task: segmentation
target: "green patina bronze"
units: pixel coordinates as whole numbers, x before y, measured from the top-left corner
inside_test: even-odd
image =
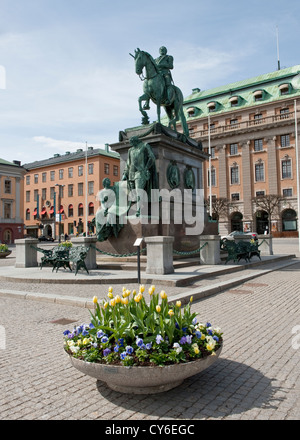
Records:
[[[180,183],[180,172],[176,161],[175,160],[171,160],[167,168],[166,176],[167,178],[168,183],[171,189],[174,189],[179,187]]]
[[[187,165],[185,170],[184,171],[184,180],[185,188],[194,190],[195,188],[195,176],[191,166]]]
[[[119,233],[123,226],[122,222],[120,220],[120,215],[118,203],[118,185],[110,186],[111,182],[109,178],[104,178],[102,184],[103,182],[103,188],[98,194],[98,198],[101,204],[101,209],[98,210],[95,217],[96,229],[97,241],[105,241],[111,236],[117,237]]]
[[[131,191],[136,190],[137,193],[136,198],[137,207],[136,216],[139,216],[141,212],[141,206],[144,204],[138,191],[143,190],[147,193],[148,201],[151,201],[151,189],[158,189],[158,177],[155,162],[155,157],[150,145],[140,140],[138,136],[134,136],[130,138],[130,145],[133,145],[128,151],[128,157],[125,169],[123,173],[122,180],[128,182],[128,190]]]
[[[138,98],[139,105],[139,109],[143,116],[141,123],[145,125],[149,123],[149,118],[145,110],[150,109],[149,104],[150,100],[156,105],[158,122],[161,123],[161,105],[165,108],[169,121],[169,127],[172,127],[176,132],[176,122],[180,119],[185,136],[189,137],[189,132],[185,117],[183,110],[183,95],[181,91],[173,82],[170,70],[173,69],[173,57],[167,54],[167,49],[164,47],[160,47],[160,56],[154,60],[152,56],[146,52],[136,48],[134,57],[135,61],[135,68],[136,72],[144,82],[143,87],[144,94]],[[144,78],[143,73],[144,67],[146,73]],[[141,105],[144,101],[144,106]]]

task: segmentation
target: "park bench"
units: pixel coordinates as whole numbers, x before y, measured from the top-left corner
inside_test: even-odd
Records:
[[[42,256],[40,266],[41,270],[44,265],[49,264],[52,266],[52,273],[56,268],[56,273],[60,267],[72,270],[71,263],[75,271],[76,276],[78,272],[81,268],[84,268],[88,274],[89,273],[85,263],[85,259],[89,251],[89,248],[82,246],[70,247],[70,248],[62,246],[57,246],[51,249],[43,249],[35,246],[35,249],[43,253],[43,258]]]
[[[243,258],[246,262],[250,262],[251,258],[255,255],[261,259],[260,255],[260,251],[257,246],[259,246],[258,241],[241,241],[237,242],[230,240],[223,239],[220,244],[220,248],[226,252],[227,252],[227,258],[225,263],[226,265],[228,261],[233,260],[234,262],[238,262]]]

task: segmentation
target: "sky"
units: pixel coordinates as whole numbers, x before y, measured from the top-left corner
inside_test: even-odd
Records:
[[[163,44],[174,58],[173,80],[185,97],[191,94],[193,87],[205,90],[250,78],[277,70],[277,51],[278,47],[281,68],[300,64],[300,0],[187,0],[153,0],[149,1],[127,0],[0,0],[0,158],[10,161],[17,160],[24,164],[88,146],[99,148],[118,142],[119,131],[141,125],[141,115],[138,109],[138,98],[143,92],[143,83],[135,72],[134,59],[129,55],[137,48],[147,51],[155,58],[159,55],[159,49]],[[149,114],[151,122],[157,119],[153,103]]]

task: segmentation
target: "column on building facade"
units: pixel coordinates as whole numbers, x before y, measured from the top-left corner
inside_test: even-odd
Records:
[[[21,199],[20,201],[21,193],[20,183],[21,179],[18,177],[16,177],[15,180],[16,189],[15,194],[16,194],[15,207],[15,217],[16,223],[21,223],[20,207]]]
[[[244,209],[243,216],[243,222],[252,222],[253,219],[252,214],[252,196],[251,173],[250,150],[250,141],[242,143],[242,170],[243,170],[242,174],[243,196],[243,205]]]
[[[219,197],[222,198],[228,198],[228,193],[227,174],[226,153],[226,145],[224,145],[218,149],[219,159]]]
[[[276,136],[273,136],[275,137],[264,139],[267,141],[268,167],[268,176],[269,188],[268,190],[269,194],[278,194],[278,169],[277,171],[278,166],[276,156],[276,146],[275,142],[276,140]]]

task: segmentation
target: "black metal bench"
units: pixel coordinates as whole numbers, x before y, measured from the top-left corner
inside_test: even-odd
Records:
[[[252,256],[256,255],[261,259],[260,255],[260,251],[257,246],[259,246],[258,241],[250,242],[246,241],[242,241],[236,242],[231,240],[223,239],[220,244],[220,248],[226,252],[227,252],[227,258],[225,263],[226,265],[228,261],[233,260],[234,262],[238,262],[243,258],[246,262],[250,262]]]
[[[67,269],[72,270],[71,263],[75,271],[75,276],[81,268],[85,269],[87,273],[89,273],[85,263],[85,259],[90,249],[84,246],[68,247],[61,246],[57,246],[51,249],[44,249],[37,247],[34,249],[43,253],[43,258],[42,256],[40,266],[41,270],[44,265],[49,264],[52,266],[52,273],[56,268],[56,273],[60,267]]]

